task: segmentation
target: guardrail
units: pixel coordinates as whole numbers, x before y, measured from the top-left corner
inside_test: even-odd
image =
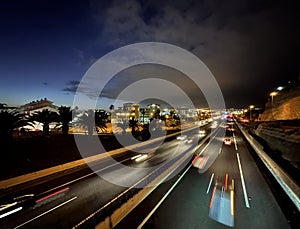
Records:
[[[265,165],[288,196],[295,205],[297,208],[299,212],[300,210],[300,189],[298,185],[292,180],[286,172],[282,170],[280,166],[275,162],[263,151],[263,147],[250,135],[236,122],[236,124],[243,135],[250,145],[255,151]]]

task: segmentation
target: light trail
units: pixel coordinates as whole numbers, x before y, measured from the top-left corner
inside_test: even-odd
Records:
[[[0,214],[0,219],[12,214],[21,210],[22,210],[23,207],[19,207],[15,209],[1,215]]]
[[[224,185],[225,191],[227,191],[228,185],[228,174],[227,173],[225,174],[225,178]]]
[[[216,189],[216,186],[214,186],[214,187],[211,198],[210,203],[210,208],[212,208],[212,206],[213,202]]]
[[[70,187],[65,187],[67,188],[62,189],[48,195],[37,200],[36,199],[36,203],[38,203],[49,198],[64,192],[70,189],[68,188]]]

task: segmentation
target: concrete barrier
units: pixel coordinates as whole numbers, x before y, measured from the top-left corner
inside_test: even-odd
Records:
[[[175,163],[163,172],[155,179],[149,183],[149,185],[141,190],[136,194],[132,197],[120,207],[113,212],[110,216],[106,217],[104,221],[101,222],[94,228],[99,229],[108,229],[113,228],[123,219],[137,206],[150,194],[171,174],[177,169],[194,153],[195,149],[187,153]]]
[[[244,136],[245,138],[254,150],[271,173],[295,205],[300,212],[300,189],[298,185],[291,179],[287,173],[280,168],[278,164],[273,161],[262,149],[262,146],[250,135],[242,128],[240,127],[238,123],[236,123],[239,129]]]

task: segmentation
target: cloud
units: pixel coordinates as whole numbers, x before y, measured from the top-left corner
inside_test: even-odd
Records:
[[[61,90],[65,92],[70,92],[75,94],[78,86],[80,82],[76,80],[70,80],[70,81],[66,83],[66,87]]]
[[[177,45],[194,53],[210,68],[220,85],[225,96],[232,103],[253,103],[248,101],[251,97],[255,100],[263,99],[266,89],[273,87],[269,84],[275,84],[286,79],[285,72],[289,69],[299,67],[299,63],[295,63],[299,57],[299,18],[296,5],[288,5],[283,1],[268,2],[254,1],[235,1],[231,0],[224,2],[206,0],[202,1],[143,1],[126,0],[122,1],[114,1],[104,7],[98,7],[99,11],[94,11],[94,17],[99,26],[99,34],[95,45],[113,49],[132,43],[150,41],[165,42]],[[251,92],[250,88],[257,86],[255,95]],[[238,96],[242,94],[246,96]]]

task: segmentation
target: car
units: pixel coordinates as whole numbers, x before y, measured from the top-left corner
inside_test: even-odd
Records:
[[[232,140],[229,138],[225,138],[224,140],[224,144],[227,145],[231,145],[232,144]]]

